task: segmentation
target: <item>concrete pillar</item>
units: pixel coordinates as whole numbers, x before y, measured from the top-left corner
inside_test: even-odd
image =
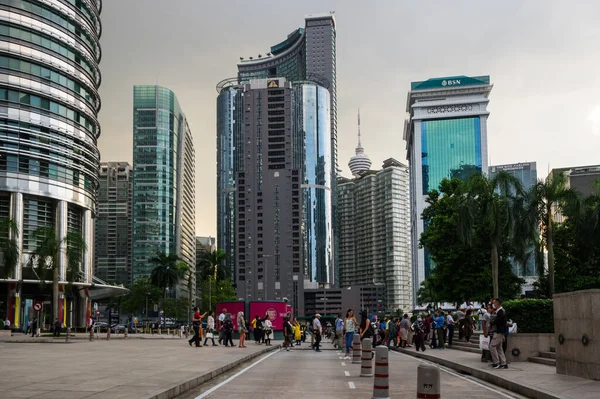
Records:
[[[65,239],[67,235],[68,215],[68,201],[59,201],[57,205],[56,214],[56,222],[57,238],[60,242],[59,247],[58,261],[59,279],[61,282],[66,280],[67,267],[68,267],[66,255],[66,243]]]
[[[23,215],[24,209],[23,198],[23,194],[15,192],[11,193],[10,213],[10,217],[16,225],[18,234],[14,238],[16,241],[20,256],[19,258],[20,260],[18,264],[15,269],[14,278],[18,280],[22,280],[22,267],[23,259],[22,261],[23,253]]]
[[[83,238],[86,245],[86,249],[83,260],[82,269],[85,279],[84,283],[91,283],[93,274],[93,264],[94,244],[93,240],[94,234],[93,228],[94,230],[92,215],[92,211],[88,209],[84,211],[83,218]]]

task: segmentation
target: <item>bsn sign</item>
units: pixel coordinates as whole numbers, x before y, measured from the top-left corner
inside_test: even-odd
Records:
[[[442,86],[446,86],[459,85],[461,84],[461,82],[458,78],[457,80],[444,80],[441,82]]]

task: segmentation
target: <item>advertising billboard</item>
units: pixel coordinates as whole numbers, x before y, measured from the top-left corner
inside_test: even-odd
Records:
[[[221,302],[216,305],[216,314],[215,318],[217,321],[223,309],[226,309],[227,313],[229,313],[233,316],[231,316],[234,328],[234,332],[238,330],[237,320],[237,316],[239,311],[245,312],[245,303],[242,301],[232,301],[228,302]],[[247,320],[249,315],[244,315]]]
[[[275,301],[253,301],[249,303],[249,318],[252,319],[257,315],[261,318],[264,318],[265,313],[269,313],[269,318],[273,325],[273,330],[277,331],[281,331],[283,328],[283,322],[288,310],[285,302]]]

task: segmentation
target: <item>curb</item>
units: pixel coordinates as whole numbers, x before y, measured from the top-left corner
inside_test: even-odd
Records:
[[[178,382],[165,389],[161,388],[160,392],[155,393],[143,398],[146,399],[171,399],[199,386],[240,365],[264,354],[280,349],[281,345],[274,345],[274,346],[266,348],[237,360],[224,366],[208,372],[200,376],[184,382]]]
[[[389,348],[393,351],[414,357],[423,359],[452,369],[462,374],[466,374],[523,396],[534,399],[565,399],[565,397],[528,385],[517,383],[509,379],[502,377],[497,374],[462,364],[449,360],[440,358],[420,352],[411,351],[400,348]]]

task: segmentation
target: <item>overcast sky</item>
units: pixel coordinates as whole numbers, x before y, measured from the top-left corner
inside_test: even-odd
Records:
[[[546,175],[549,168],[600,163],[600,1],[505,0],[501,1],[425,1],[305,0],[297,1],[104,0],[102,14],[102,97],[100,150],[103,161],[132,160],[132,86],[138,84],[158,84],[174,90],[189,121],[196,150],[196,230],[199,235],[216,235],[216,156],[215,119],[216,83],[225,78],[236,76],[238,58],[264,53],[298,27],[304,27],[305,14],[335,11],[337,26],[338,136],[339,163],[346,176],[350,175],[347,165],[356,145],[356,112],[360,106],[363,146],[377,168],[390,156],[405,162],[405,144],[402,138],[407,93],[411,82],[435,77],[461,75],[490,75],[494,87],[490,97],[488,129],[490,164],[538,161],[538,177]]]

